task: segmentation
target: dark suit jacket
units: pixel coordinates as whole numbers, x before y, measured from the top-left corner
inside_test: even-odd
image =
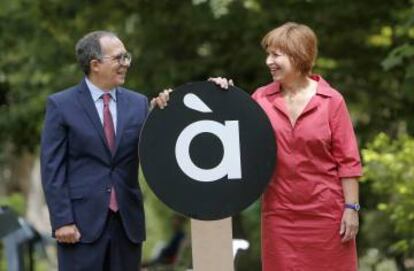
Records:
[[[142,242],[145,238],[145,224],[141,193],[138,183],[138,143],[141,128],[148,112],[148,102],[145,96],[123,88],[117,87],[117,111],[116,150],[113,156],[106,144],[103,128],[86,82],[82,80],[80,84],[52,95],[48,97],[44,129],[42,134],[41,151],[41,165],[42,181],[50,216],[53,231],[62,226],[73,223],[77,225],[82,235],[81,242],[93,242],[99,237],[104,228],[107,215],[111,187],[115,187],[120,213],[126,233],[130,240],[135,243]]]

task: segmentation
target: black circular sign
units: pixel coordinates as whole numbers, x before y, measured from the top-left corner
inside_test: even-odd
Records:
[[[139,152],[142,169],[147,182],[159,199],[175,211],[196,219],[205,220],[216,220],[231,216],[239,212],[258,199],[270,180],[276,163],[276,151],[275,136],[269,120],[261,108],[243,91],[236,87],[230,87],[226,92],[211,82],[197,82],[186,84],[175,89],[170,95],[168,106],[163,109],[155,108],[148,117],[141,133]]]

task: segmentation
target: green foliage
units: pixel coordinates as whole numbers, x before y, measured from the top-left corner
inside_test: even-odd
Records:
[[[302,1],[293,0],[275,1],[243,0],[201,0],[173,1],[165,0],[111,1],[16,0],[0,2],[0,31],[2,35],[0,42],[0,144],[11,142],[19,149],[36,150],[42,125],[45,96],[78,83],[82,75],[75,62],[74,47],[77,40],[90,30],[107,29],[117,32],[134,56],[134,62],[129,73],[127,86],[151,96],[156,94],[161,88],[178,86],[188,81],[203,80],[211,76],[225,76],[233,78],[238,85],[250,92],[271,80],[264,63],[265,54],[260,47],[260,40],[266,32],[286,21],[296,21],[308,24],[315,30],[319,38],[320,56],[315,71],[322,74],[343,92],[350,106],[361,139],[365,140],[382,130],[395,131],[395,126],[385,124],[411,120],[413,99],[407,99],[411,92],[402,90],[402,69],[395,65],[407,58],[407,45],[391,54],[391,60],[385,61],[385,66],[393,69],[383,74],[380,64],[391,49],[402,44],[411,44],[413,30],[401,31],[402,23],[412,13],[406,12],[410,2],[406,0],[386,1],[382,0],[349,2],[345,0],[336,1],[334,5],[324,0]],[[394,35],[401,32],[408,33],[395,40]],[[407,73],[412,75],[414,68],[407,67]],[[395,25],[396,19],[401,25]]]
[[[246,234],[245,238],[247,239],[250,245],[247,251],[240,251],[238,256],[236,259],[236,270],[244,271],[255,270],[261,270],[261,236],[260,224],[261,220],[260,215],[260,200],[258,200],[242,212],[243,224],[244,230]]]
[[[414,1],[410,0],[411,4],[406,8],[394,12],[396,22],[394,27],[391,29],[392,39],[392,50],[389,51],[387,56],[381,63],[385,71],[393,74],[398,81],[396,85],[396,96],[400,102],[399,104],[400,109],[398,113],[400,120],[404,119],[407,125],[408,131],[410,134],[414,134],[414,123],[412,120],[412,112],[410,107],[414,102],[414,94],[412,90],[412,87],[414,83],[414,7]]]
[[[151,191],[144,179],[142,172],[140,172],[140,184],[144,198],[144,203],[146,218],[146,224],[147,238],[144,243],[143,256],[144,262],[152,258],[155,250],[160,244],[165,244],[173,234],[172,219],[174,214],[173,211],[159,201],[155,194]],[[178,261],[177,271],[182,270],[186,270],[191,262],[191,247],[184,247],[183,252]],[[186,232],[189,239],[191,233],[188,224],[185,232]]]
[[[75,62],[74,49],[76,41],[89,31],[103,29],[117,32],[134,58],[126,86],[152,96],[164,87],[174,87],[189,81],[204,80],[211,76],[223,76],[233,78],[237,85],[249,92],[271,80],[264,62],[265,54],[260,47],[260,40],[266,32],[286,21],[295,21],[307,24],[314,29],[319,39],[319,57],[314,71],[321,74],[344,95],[354,120],[361,146],[381,131],[393,136],[406,128],[409,134],[414,135],[414,67],[413,60],[414,16],[413,1],[407,0],[338,1],[314,0],[303,1],[297,0],[269,1],[255,0],[188,0],[182,1],[160,0],[116,1],[14,0],[0,2],[0,150],[10,143],[18,150],[35,151],[38,147],[43,119],[45,98],[52,93],[78,83],[82,76]],[[360,236],[362,245],[368,241],[388,249],[390,243],[394,244],[393,251],[404,251],[413,247],[402,218],[411,221],[408,205],[413,188],[401,180],[410,172],[405,161],[400,159],[401,149],[390,150],[391,158],[370,144],[366,149],[381,153],[381,159],[367,162],[367,176],[362,188],[368,207],[374,206],[376,210],[365,217],[367,225],[374,225],[377,230]],[[246,268],[260,267],[259,236],[259,208],[257,204],[242,214],[243,226],[252,246],[246,255],[240,260]],[[149,238],[162,239],[167,235],[166,221],[169,214],[145,187],[148,221]],[[155,241],[149,240],[148,246],[152,247]],[[394,145],[394,141],[388,139],[390,147]],[[398,207],[399,201],[403,201],[403,207]],[[25,206],[20,203],[11,203],[17,206]],[[374,177],[374,168],[379,171]],[[398,239],[391,237],[395,233]]]
[[[7,206],[13,210],[15,212],[21,216],[24,216],[25,212],[26,204],[24,196],[20,193],[14,193],[6,197],[0,197],[0,206]]]
[[[414,222],[414,138],[404,135],[394,140],[382,132],[371,142],[367,146],[362,152],[365,163],[364,172],[364,180],[370,187],[373,194],[377,196],[380,200],[377,205],[377,211],[370,224],[376,228],[386,228],[382,231],[384,236],[388,235],[387,240],[393,239],[391,244],[387,244],[389,247],[387,253],[394,254],[405,254],[414,251],[414,230],[412,226]],[[375,230],[375,235],[379,232]]]

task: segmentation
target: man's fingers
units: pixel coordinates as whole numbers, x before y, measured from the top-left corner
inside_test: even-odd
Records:
[[[65,243],[70,243],[71,240],[69,236],[65,235],[63,236],[61,236],[57,238],[58,242]]]
[[[161,98],[157,97],[155,99],[154,97],[151,101],[151,109],[155,108],[157,106],[161,109],[163,109],[165,105],[165,103]]]
[[[156,98],[152,98],[150,102],[150,110],[151,110],[155,107],[156,103],[157,105]]]
[[[162,98],[166,101],[170,100],[169,99],[169,91],[168,90],[164,90],[162,93]]]
[[[165,93],[168,97],[170,93],[174,91],[170,88],[168,89],[166,89],[162,92]]]
[[[81,238],[81,234],[80,234],[79,230],[76,229],[75,239],[77,243],[78,242],[79,242]]]
[[[163,107],[166,106],[167,96],[165,93],[161,92],[158,97],[157,99],[160,101],[160,105],[161,103]]]
[[[159,94],[155,99],[154,97],[151,101],[152,109],[156,105],[161,109],[162,109],[168,105],[168,102],[170,98],[170,94],[173,90],[170,88],[168,89],[166,89],[159,93]]]
[[[162,110],[164,108],[164,104],[162,100],[158,97],[156,98],[156,102],[159,108],[160,107]]]
[[[79,241],[80,239],[80,234],[76,228],[74,228],[70,230],[65,230],[65,231],[56,235],[56,240],[61,243],[75,243]]]
[[[164,101],[168,100],[169,96],[169,93],[165,90],[162,92],[160,92],[158,98],[159,98]]]

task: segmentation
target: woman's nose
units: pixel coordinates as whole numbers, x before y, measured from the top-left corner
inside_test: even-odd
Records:
[[[269,65],[274,63],[274,58],[272,56],[268,55],[265,60],[266,65]]]

